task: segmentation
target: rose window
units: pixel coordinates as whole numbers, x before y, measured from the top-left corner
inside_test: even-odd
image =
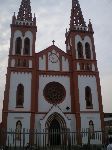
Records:
[[[51,103],[59,103],[63,101],[65,97],[66,94],[64,86],[57,82],[52,82],[48,83],[45,87],[43,93],[44,91],[44,96],[48,102],[49,101]]]

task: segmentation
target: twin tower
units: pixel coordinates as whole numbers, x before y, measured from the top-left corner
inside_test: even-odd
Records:
[[[35,51],[36,31],[37,33],[36,19],[35,14],[33,18],[32,16],[30,2],[30,0],[22,0],[17,17],[14,13],[12,18],[11,29],[10,49],[9,54],[8,65],[6,79],[6,86],[4,94],[2,124],[5,129],[9,130],[10,128],[14,129],[37,129],[39,133],[44,130],[48,130],[52,128],[57,129],[68,129],[72,132],[84,129],[101,130],[104,126],[103,112],[101,92],[99,73],[97,65],[93,34],[94,33],[91,21],[87,26],[83,17],[79,2],[78,0],[72,0],[72,5],[70,21],[70,26],[68,30],[65,34],[66,38],[65,42],[67,50],[63,51],[54,44],[37,53]],[[87,137],[82,139],[84,143],[87,143]]]

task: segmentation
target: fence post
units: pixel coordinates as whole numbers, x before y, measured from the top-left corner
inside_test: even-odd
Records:
[[[79,128],[76,133],[77,144],[79,145],[83,144],[82,143],[81,130]]]
[[[71,136],[70,131],[71,130],[67,129],[67,133],[68,141],[68,150],[71,150]]]
[[[23,149],[25,145],[25,129],[23,129]]]
[[[34,129],[30,129],[29,132],[30,145],[33,145],[34,143],[34,134],[35,130]]]
[[[88,129],[88,145],[90,145],[90,136],[91,138],[89,127]]]

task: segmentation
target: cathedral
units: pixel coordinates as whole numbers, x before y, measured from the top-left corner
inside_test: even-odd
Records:
[[[20,6],[17,16],[16,16],[15,12],[12,18],[11,29],[11,33],[9,55],[4,96],[2,116],[2,127],[8,130],[11,129],[15,129],[19,127],[22,129],[34,129],[41,133],[43,130],[56,129],[67,129],[71,132],[75,132],[84,128],[87,129],[91,126],[95,131],[100,130],[101,131],[104,127],[103,109],[99,73],[97,65],[96,54],[93,35],[94,31],[90,19],[88,25],[87,25],[84,19],[79,2],[78,0],[71,0],[72,4],[69,29],[65,32],[65,42],[66,48],[64,51],[55,45],[54,40],[52,45],[39,52],[36,52],[36,47],[35,47],[37,28],[35,15],[32,17],[31,9],[30,0],[22,0]],[[82,139],[86,141],[86,139]]]

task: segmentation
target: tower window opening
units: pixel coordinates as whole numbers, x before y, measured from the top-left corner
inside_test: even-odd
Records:
[[[21,54],[22,42],[21,38],[19,36],[16,40],[15,49],[15,53],[17,54]]]
[[[92,101],[92,97],[91,88],[87,86],[85,89],[85,96],[86,104],[86,108],[90,108],[89,109],[91,108],[92,110],[93,106]]]
[[[23,107],[24,99],[24,86],[21,84],[19,84],[17,88],[16,97],[16,107]]]
[[[81,42],[80,41],[77,45],[78,54],[78,58],[83,58],[83,47]]]
[[[87,59],[91,59],[91,52],[89,43],[86,43],[85,46],[85,51],[86,57]]]
[[[29,38],[25,38],[24,43],[24,53],[25,55],[29,55],[30,53],[30,39]]]

